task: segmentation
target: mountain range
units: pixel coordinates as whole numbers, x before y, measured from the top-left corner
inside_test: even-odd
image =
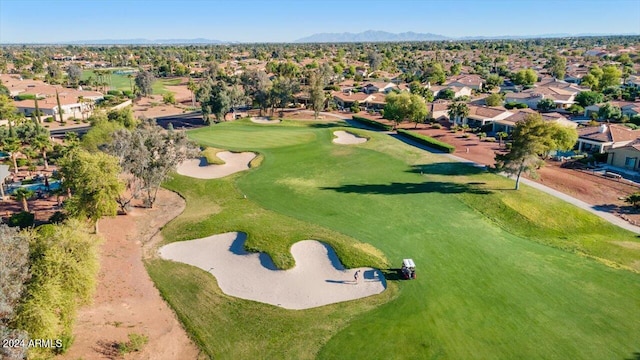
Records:
[[[382,31],[377,31],[369,30],[359,33],[321,33],[298,39],[293,42],[298,43],[316,43],[339,42],[399,42],[422,41],[453,40],[480,40],[519,39],[542,38],[583,37],[594,36],[629,35],[638,35],[638,33],[616,34],[599,34],[593,33],[571,34],[566,33],[514,36],[515,35],[493,36],[478,36],[450,37],[442,35],[430,33],[417,33],[413,32],[393,33]]]

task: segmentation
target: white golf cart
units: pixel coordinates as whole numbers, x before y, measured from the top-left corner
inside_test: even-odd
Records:
[[[404,279],[416,279],[415,262],[411,259],[403,259],[402,267],[401,270],[401,274]]]

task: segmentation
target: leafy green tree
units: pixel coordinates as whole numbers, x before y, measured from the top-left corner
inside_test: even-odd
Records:
[[[554,110],[556,107],[555,102],[552,100],[554,99],[547,98],[540,100],[537,104],[537,109],[540,111],[544,112],[548,112]]]
[[[162,95],[163,99],[163,103],[168,104],[176,104],[176,101],[174,93],[170,92],[168,92]]]
[[[38,228],[30,244],[29,251],[31,277],[17,310],[14,322],[17,328],[25,330],[34,339],[71,339],[76,314],[78,306],[87,304],[91,301],[97,280],[99,265],[98,246],[101,240],[95,235],[91,234],[86,222],[75,219],[71,219],[61,225],[45,225]],[[29,358],[51,358],[57,349],[42,347],[29,349]]]
[[[580,83],[582,86],[587,87],[593,90],[597,89],[599,85],[599,78],[598,78],[594,75],[590,73],[588,73],[583,76]]]
[[[490,90],[498,87],[502,85],[504,81],[502,77],[497,74],[489,74],[486,78],[485,83],[486,87]]]
[[[490,94],[486,99],[485,97],[485,103],[489,106],[501,106],[503,103],[503,98],[501,94],[497,93],[492,93],[494,94]]]
[[[584,108],[578,104],[572,104],[572,105],[567,108],[567,109],[571,114],[576,115],[583,114],[584,112]]]
[[[623,72],[614,65],[607,65],[602,67],[602,75],[600,79],[600,84],[599,84],[601,88],[606,88],[612,86],[620,86],[620,80]]]
[[[621,110],[619,107],[609,104],[611,103],[605,103],[598,111],[598,116],[600,119],[609,120],[620,120],[622,116]]]
[[[528,173],[532,176],[537,176],[536,169],[544,164],[540,157],[547,155],[552,150],[569,150],[574,146],[578,136],[575,129],[564,127],[554,123],[546,123],[539,114],[528,114],[523,121],[517,122],[512,135],[512,146],[510,150],[507,154],[497,154],[495,158],[496,160],[496,169],[511,175],[516,175],[516,179],[515,190],[519,189],[520,178],[522,173]]]
[[[560,80],[564,80],[566,69],[566,62],[567,62],[566,58],[558,55],[554,55],[548,62],[545,67],[547,68],[553,77]]]
[[[194,82],[192,78],[189,78],[187,85],[188,90],[191,92],[192,98],[192,106],[195,107],[195,102],[196,100],[195,95],[198,88],[197,84]]]
[[[423,80],[431,83],[432,84],[437,84],[442,85],[446,80],[446,72],[442,64],[438,62],[425,62],[423,65]]]
[[[537,80],[537,75],[533,69],[522,69],[517,72],[514,76],[512,80],[517,84],[520,85],[533,85]]]
[[[503,145],[502,144],[503,139],[505,139],[510,135],[506,132],[502,131],[501,132],[497,132],[496,135],[498,138],[499,142],[499,146]]]
[[[154,92],[152,87],[155,79],[152,73],[147,71],[139,71],[135,78],[135,83],[137,88],[139,92],[142,96],[149,96]]]
[[[416,123],[417,124],[425,121],[428,114],[427,108],[423,98],[419,95],[404,92],[400,93],[390,93],[386,98],[386,104],[384,110],[384,118],[390,120],[394,121],[394,129],[397,128],[398,124],[403,121],[408,120]]]
[[[312,107],[314,111],[314,119],[317,119],[320,112],[324,109],[325,101],[324,85],[322,79],[321,75],[317,72],[312,72],[310,75],[310,84],[309,95]]]
[[[580,106],[585,107],[596,104],[601,103],[604,99],[603,94],[593,91],[582,91],[575,96],[575,100]]]
[[[446,89],[440,90],[438,93],[437,97],[438,99],[453,100],[455,96],[455,92],[451,89],[447,88]]]
[[[461,64],[459,63],[455,63],[450,67],[449,71],[450,75],[455,76],[459,75],[461,71]]]
[[[72,195],[64,205],[71,216],[90,219],[94,224],[101,216],[111,216],[116,215],[117,209],[116,199],[123,189],[123,185],[119,179],[120,168],[117,158],[101,152],[94,153],[78,148],[74,148],[65,154],[59,161],[59,169],[63,179],[64,186],[69,189]]]
[[[350,111],[353,113],[359,113],[361,110],[360,102],[356,100],[351,104]]]
[[[241,77],[241,81],[244,86],[246,95],[253,99],[255,103],[259,106],[260,111],[260,115],[270,107],[272,99],[270,95],[271,94],[272,82],[266,72],[262,71],[254,71],[256,70],[243,73]]]

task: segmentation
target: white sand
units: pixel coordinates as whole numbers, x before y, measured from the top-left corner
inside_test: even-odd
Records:
[[[358,144],[363,143],[367,141],[367,139],[362,137],[359,137],[351,133],[344,131],[335,131],[333,134],[338,137],[333,139],[333,142],[337,144],[347,145]]]
[[[216,156],[226,163],[222,165],[208,165],[205,158],[186,160],[177,167],[177,172],[182,175],[188,176],[200,179],[209,179],[220,178],[242,171],[249,169],[249,163],[256,157],[256,153],[251,152],[234,153],[225,151],[223,152],[218,152]]]
[[[224,293],[233,296],[279,306],[288,309],[306,309],[365,297],[380,293],[386,289],[386,282],[381,271],[370,268],[362,268],[345,270],[331,247],[318,241],[308,240],[297,242],[290,249],[296,263],[294,268],[287,270],[277,270],[269,256],[263,253],[249,253],[244,250],[246,233],[231,232],[200,239],[172,243],[162,247],[159,251],[161,258],[185,263],[198,267],[213,274],[216,278],[219,286]],[[353,280],[355,270],[361,270],[358,284]]]
[[[250,120],[255,123],[264,124],[274,124],[279,123],[282,121],[280,119],[276,119],[270,120],[268,118],[264,117],[251,117]]]

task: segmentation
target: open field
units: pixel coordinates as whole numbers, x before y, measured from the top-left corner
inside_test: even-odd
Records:
[[[213,277],[200,269],[160,260],[149,261],[146,266],[159,289],[202,348],[214,358],[258,358],[395,359],[420,358],[457,359],[478,358],[503,359],[526,358],[625,359],[640,349],[640,265],[638,238],[566,203],[529,188],[514,192],[510,181],[417,149],[382,134],[349,129],[370,139],[365,144],[346,146],[332,144],[333,131],[344,129],[314,122],[260,125],[242,121],[193,130],[188,134],[201,144],[222,149],[259,151],[265,157],[260,167],[217,180],[196,180],[177,175],[165,185],[187,199],[187,210],[162,230],[167,242],[185,240],[231,231],[246,231],[248,248],[268,252],[280,268],[293,266],[288,248],[296,241],[309,238],[329,242],[346,266],[398,267],[402,257],[413,257],[418,267],[417,281],[394,281],[394,272],[389,272],[389,289],[378,296],[304,311],[291,311],[223,295]]]
[[[133,78],[130,79],[127,75],[123,74],[115,74],[111,73],[109,84],[109,89],[114,90],[132,90],[132,83],[135,87],[135,73],[133,74]],[[154,82],[153,87],[153,94],[161,95],[169,91],[164,86],[172,86],[179,85],[181,81],[180,77],[175,79],[158,79]],[[90,76],[94,79],[98,78],[97,77],[93,70],[84,70],[82,76],[82,80],[87,80]]]

